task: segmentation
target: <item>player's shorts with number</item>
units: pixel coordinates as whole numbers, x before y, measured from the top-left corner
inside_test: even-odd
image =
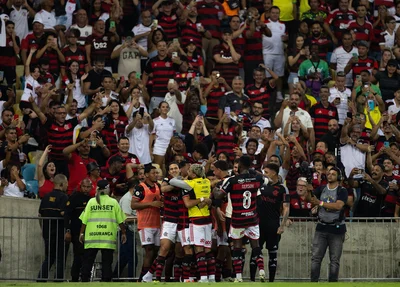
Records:
[[[164,221],[162,225],[161,234],[161,240],[163,239],[167,239],[174,243],[179,241],[177,230],[177,223],[167,222],[169,221]]]
[[[190,224],[189,228],[190,230],[190,235],[192,244],[196,246],[207,248],[211,248],[212,242],[212,224],[210,223],[211,224],[200,225]]]
[[[145,228],[140,230],[139,229],[139,234],[142,246],[147,245],[153,244],[156,246],[160,246],[160,228]]]
[[[249,239],[258,240],[260,236],[259,226],[258,225],[254,225],[256,226],[253,226],[245,228],[235,228],[231,226],[230,229],[229,233],[229,237],[233,239],[240,239],[244,237],[245,236],[249,238]]]

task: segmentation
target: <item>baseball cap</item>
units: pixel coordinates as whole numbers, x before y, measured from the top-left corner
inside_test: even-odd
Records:
[[[387,66],[392,66],[397,67],[398,65],[397,61],[394,59],[390,59],[387,64]]]
[[[315,150],[313,154],[318,153],[322,155],[325,155],[325,152],[322,150],[319,149]]]
[[[90,162],[90,163],[86,165],[87,171],[87,173],[89,173],[97,169],[100,169],[97,163],[95,162]]]
[[[39,23],[43,25],[44,25],[44,23],[42,17],[38,15],[36,15],[34,19],[33,24],[35,23]]]
[[[367,41],[362,40],[358,42],[357,46],[363,46],[367,48],[369,48],[369,45]]]

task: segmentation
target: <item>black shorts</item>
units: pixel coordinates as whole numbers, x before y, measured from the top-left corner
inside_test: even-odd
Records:
[[[277,231],[280,225],[279,221],[275,222],[276,221],[269,221],[265,222],[260,222],[259,229],[260,227],[260,233],[259,244],[261,248],[263,248],[265,243],[265,248],[269,250],[270,251],[277,251],[279,246],[279,242],[281,237],[282,236],[277,234]]]

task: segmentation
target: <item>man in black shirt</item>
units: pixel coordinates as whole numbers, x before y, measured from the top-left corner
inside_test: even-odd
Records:
[[[54,190],[51,192],[45,195],[41,202],[39,209],[39,217],[55,217],[61,219],[44,219],[40,221],[42,229],[42,234],[45,245],[45,258],[38,276],[38,282],[44,282],[48,280],[48,272],[54,263],[56,263],[56,269],[55,280],[62,281],[64,277],[64,264],[65,260],[64,255],[69,251],[65,249],[64,240],[64,220],[62,219],[68,198],[65,193],[68,186],[67,178],[63,174],[59,174],[54,177]]]
[[[372,167],[371,176],[367,173],[363,172],[363,177],[361,181],[355,181],[353,177],[354,175],[359,173],[359,169],[355,168],[351,171],[349,178],[349,183],[351,187],[356,188],[360,188],[360,198],[356,207],[354,215],[356,217],[377,217],[381,216],[381,212],[385,197],[389,188],[388,182],[383,179],[384,172],[384,168],[380,165],[376,165]]]
[[[66,231],[65,234],[65,241],[68,243],[73,242],[73,253],[74,257],[73,262],[71,269],[71,274],[72,282],[79,282],[80,271],[83,262],[84,248],[83,244],[79,242],[80,229],[82,223],[79,218],[82,212],[85,208],[87,203],[90,199],[89,194],[92,188],[92,183],[90,179],[86,178],[80,183],[80,191],[73,193],[69,198],[66,204],[65,212],[64,217],[64,223]]]
[[[269,257],[269,282],[274,282],[277,266],[277,257],[278,247],[281,235],[284,231],[284,227],[288,219],[290,206],[290,197],[287,188],[280,183],[279,178],[279,166],[272,164],[267,164],[264,170],[266,175],[269,179],[268,185],[261,187],[260,191],[261,193],[258,197],[257,206],[257,210],[259,217],[260,235],[259,244],[261,248],[266,242],[266,248],[268,249]],[[250,263],[251,277],[255,276],[255,264]],[[281,209],[283,218],[280,224]]]
[[[321,137],[320,141],[327,143],[328,151],[333,152],[335,152],[335,149],[340,150],[340,129],[338,121],[335,119],[331,119],[328,123],[328,132],[324,135]]]
[[[103,78],[107,76],[112,77],[112,75],[110,71],[104,69],[105,65],[105,61],[104,58],[97,58],[94,62],[94,67],[93,69],[89,71],[87,77],[83,76],[84,80],[84,84],[83,89],[85,95],[89,96],[89,104],[90,104],[92,100],[92,96],[99,92],[100,92],[102,86],[101,85]]]

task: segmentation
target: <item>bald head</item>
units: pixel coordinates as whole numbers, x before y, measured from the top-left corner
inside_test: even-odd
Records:
[[[333,134],[337,134],[337,133],[339,130],[339,125],[337,120],[335,119],[331,119],[328,123],[328,128],[329,132],[331,132]]]

